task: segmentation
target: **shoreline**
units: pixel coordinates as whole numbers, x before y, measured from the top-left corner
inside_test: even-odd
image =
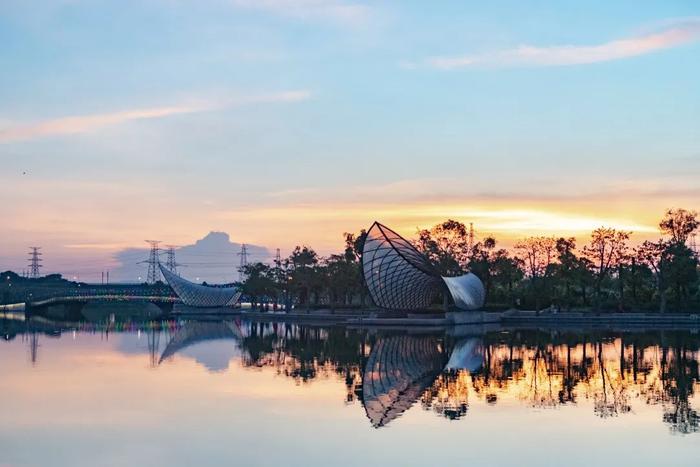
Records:
[[[534,327],[553,328],[600,328],[619,327],[667,329],[671,328],[700,329],[700,313],[690,314],[668,313],[664,314],[644,313],[605,313],[593,314],[576,312],[572,313],[537,313],[528,311],[488,312],[452,312],[422,316],[413,314],[404,317],[394,316],[383,316],[379,313],[370,312],[365,314],[315,311],[311,313],[262,312],[238,310],[229,312],[196,313],[177,311],[170,314],[174,317],[215,319],[230,317],[240,317],[262,321],[290,322],[304,324],[324,324],[343,325],[355,327],[382,327],[445,328],[468,326],[499,325],[503,327],[526,328]]]

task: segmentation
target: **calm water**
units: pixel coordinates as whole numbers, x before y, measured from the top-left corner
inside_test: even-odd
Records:
[[[427,465],[698,465],[700,442],[697,390],[700,336],[686,332],[593,333],[505,330],[472,335],[466,330],[448,333],[414,333],[310,327],[277,323],[172,321],[146,324],[116,323],[108,326],[86,323],[74,329],[46,321],[31,323],[5,320],[0,323],[5,342],[0,343],[1,370],[0,465]]]

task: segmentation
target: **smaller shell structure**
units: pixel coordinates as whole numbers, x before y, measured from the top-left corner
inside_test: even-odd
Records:
[[[479,278],[471,272],[467,274],[455,277],[442,277],[453,299],[456,306],[461,309],[470,310],[474,310],[480,308],[483,304],[485,300],[485,290],[483,284]]]
[[[219,307],[234,306],[238,301],[241,295],[241,291],[235,287],[206,286],[194,283],[180,277],[169,270],[162,265],[158,265],[165,279],[185,305],[193,307]]]
[[[465,310],[476,310],[483,306],[486,294],[481,280],[475,275],[471,273],[456,277],[441,277],[427,258],[418,251],[413,245],[391,229],[375,221],[368,231],[362,254],[362,273],[374,303],[381,308],[399,310],[413,310],[424,309],[430,306],[437,294],[443,291],[450,294],[456,307]]]

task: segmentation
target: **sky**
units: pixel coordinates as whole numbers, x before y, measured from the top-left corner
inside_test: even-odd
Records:
[[[448,217],[473,223],[479,235],[493,234],[504,246],[529,235],[575,235],[584,242],[591,229],[603,225],[634,231],[636,239],[656,237],[658,221],[667,207],[700,208],[700,5],[695,0],[555,2],[530,1],[458,2],[322,0],[143,0],[138,1],[4,0],[0,3],[0,270],[25,268],[28,246],[43,246],[46,273],[68,271],[94,279],[101,270],[117,267],[119,251],[145,246],[144,239],[158,239],[172,245],[190,245],[211,231],[227,232],[233,240],[288,252],[297,244],[311,245],[324,255],[341,249],[343,232],[356,232],[378,219],[408,237]]]

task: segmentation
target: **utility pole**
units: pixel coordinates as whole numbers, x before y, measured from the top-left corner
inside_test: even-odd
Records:
[[[147,278],[146,282],[150,284],[155,284],[160,278],[160,273],[158,268],[159,260],[158,256],[159,252],[159,245],[160,241],[156,240],[145,240],[150,246],[150,252],[148,260],[141,262],[148,264],[148,269]]]
[[[39,251],[42,247],[37,247],[33,246],[35,247],[30,247],[29,258],[29,278],[36,279],[40,277],[40,268],[43,267],[41,263],[43,260],[41,259],[42,253]]]
[[[242,281],[244,280],[244,270],[248,263],[248,255],[247,246],[244,242],[241,246],[241,251],[237,254],[240,256],[239,273],[239,280]]]
[[[171,245],[167,245],[166,255],[166,268],[177,275],[177,268],[178,264],[175,259],[175,246]]]

